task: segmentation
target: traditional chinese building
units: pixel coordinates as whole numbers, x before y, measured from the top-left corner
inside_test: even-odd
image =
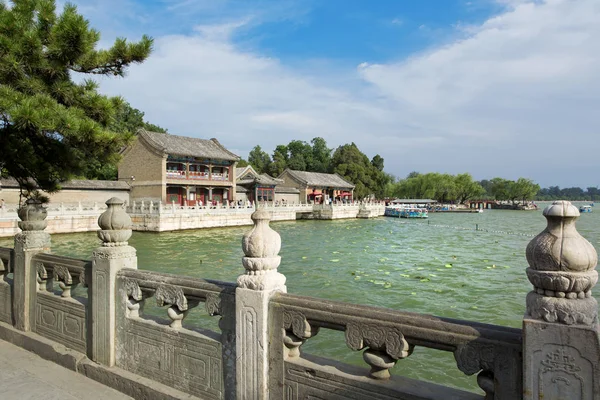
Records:
[[[228,150],[215,139],[208,140],[140,130],[133,143],[122,152],[123,158],[118,167],[118,179],[129,183],[131,187],[131,200],[147,199],[190,206],[215,202],[234,201],[236,186],[235,174],[235,164],[240,158]]]
[[[236,170],[236,190],[238,194],[238,199],[247,200],[253,202],[257,201],[262,202],[271,202],[275,201],[275,189],[277,185],[283,183],[283,181],[272,177],[267,174],[258,174],[251,165]]]
[[[337,174],[332,174],[311,172],[286,169],[278,178],[282,181],[282,186],[297,188],[300,192],[300,201],[319,203],[329,199],[343,201],[352,201],[354,185]]]

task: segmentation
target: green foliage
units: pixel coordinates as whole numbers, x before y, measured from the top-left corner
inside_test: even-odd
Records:
[[[144,35],[137,43],[130,43],[119,37],[110,49],[96,50],[101,33],[89,27],[89,22],[79,15],[75,6],[67,2],[62,12],[57,14],[54,0],[14,0],[10,8],[0,2],[0,149],[0,167],[4,175],[14,177],[24,191],[37,186],[49,192],[58,191],[60,182],[85,174],[88,164],[95,162],[101,165],[115,163],[118,157],[117,152],[127,141],[128,135],[117,132],[112,128],[117,111],[124,105],[122,99],[103,96],[97,92],[97,84],[89,79],[77,84],[71,79],[72,73],[124,76],[128,65],[145,61],[152,49],[152,39]]]
[[[331,172],[337,173],[349,181],[355,183],[354,196],[357,200],[373,195],[377,198],[383,198],[387,185],[391,180],[391,176],[383,172],[383,159],[378,154],[374,158],[375,162],[371,162],[366,155],[359,150],[355,143],[351,143],[338,147],[333,154],[331,162]]]
[[[370,162],[366,155],[362,153],[354,143],[341,146],[333,153],[323,138],[315,136],[310,143],[298,140],[292,140],[286,145],[278,145],[273,152],[272,158],[258,146],[254,147],[249,155],[248,162],[260,173],[269,173],[273,176],[278,176],[287,168],[294,170],[325,173],[337,173],[357,186],[354,191],[355,198],[359,199],[371,195],[382,198],[393,179],[390,175],[384,172],[384,159],[377,154]]]
[[[267,153],[263,151],[259,145],[257,145],[251,150],[249,154],[248,161],[256,171],[256,172],[260,174],[264,173],[268,173],[270,169],[271,161],[270,157]]]
[[[509,198],[514,204],[517,200],[521,200],[524,204],[528,200],[532,200],[540,190],[540,186],[529,179],[524,178],[520,178],[515,182],[511,182],[509,186]]]
[[[463,173],[455,176],[454,178],[456,199],[460,204],[468,200],[480,198],[482,196],[486,193],[484,188],[478,183],[474,181],[471,175],[467,173]]]
[[[557,186],[551,186],[547,188],[540,189],[536,197],[537,200],[577,200],[600,201],[600,189],[597,187],[587,187],[586,190],[578,187],[561,188]]]
[[[167,133],[167,130],[157,125],[144,121],[144,112],[132,107],[128,102],[123,101],[116,110],[115,115],[109,126],[109,130],[123,135],[123,138],[129,139],[141,128],[154,132]],[[117,164],[118,160],[105,162],[101,162],[92,159],[87,162],[81,176],[82,178],[104,180],[116,180],[117,176],[118,168]]]
[[[249,165],[250,165],[249,162],[243,159],[240,159],[237,163],[237,168],[243,168]]]
[[[471,175],[467,173],[461,174],[454,176],[448,174],[432,173],[422,174],[415,172],[411,172],[406,179],[400,181],[392,186],[391,192],[394,197],[404,198],[423,199],[430,198],[442,203],[453,202],[463,202],[467,200],[481,196],[486,191],[476,182],[474,182]]]
[[[115,132],[131,134],[132,135],[136,133],[138,129],[142,128],[149,131],[163,133],[168,133],[167,129],[165,129],[157,125],[144,121],[144,112],[132,107],[129,103],[124,101],[116,111],[114,118],[110,125],[110,129]]]

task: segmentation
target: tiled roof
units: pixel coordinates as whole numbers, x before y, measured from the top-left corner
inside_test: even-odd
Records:
[[[92,180],[72,180],[61,183],[60,185],[62,189],[102,190],[129,190],[130,188],[127,182],[123,181]],[[11,178],[0,179],[0,187],[5,188],[19,188],[17,181]]]
[[[248,166],[238,169],[236,169],[236,176],[237,184],[246,184],[257,183],[265,185],[275,185],[282,184],[284,180],[274,178],[267,174],[259,174],[254,170],[252,166],[248,165]]]
[[[138,132],[139,137],[143,138],[148,144],[160,151],[167,154],[211,159],[233,161],[238,161],[240,157],[229,151],[214,138],[209,140],[175,135],[152,132],[141,129]]]
[[[308,186],[317,187],[325,187],[347,189],[352,189],[356,186],[347,181],[337,174],[318,173],[316,172],[299,171],[287,169],[282,175],[288,172],[290,176]]]
[[[428,199],[399,199],[397,198],[393,200],[392,199],[391,203],[400,204],[429,204],[438,202],[436,200]]]

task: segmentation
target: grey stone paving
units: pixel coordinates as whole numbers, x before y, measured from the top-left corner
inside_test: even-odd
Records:
[[[36,355],[4,341],[0,340],[0,400],[25,400],[29,399],[60,400],[100,399],[105,400],[123,400],[132,398],[115,390],[100,384],[82,375],[45,360]]]

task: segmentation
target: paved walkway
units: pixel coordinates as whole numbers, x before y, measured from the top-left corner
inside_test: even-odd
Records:
[[[30,399],[59,400],[79,400],[83,399],[122,400],[131,398],[115,390],[94,381],[82,375],[45,360],[36,355],[4,341],[0,340],[0,400],[26,400]]]

